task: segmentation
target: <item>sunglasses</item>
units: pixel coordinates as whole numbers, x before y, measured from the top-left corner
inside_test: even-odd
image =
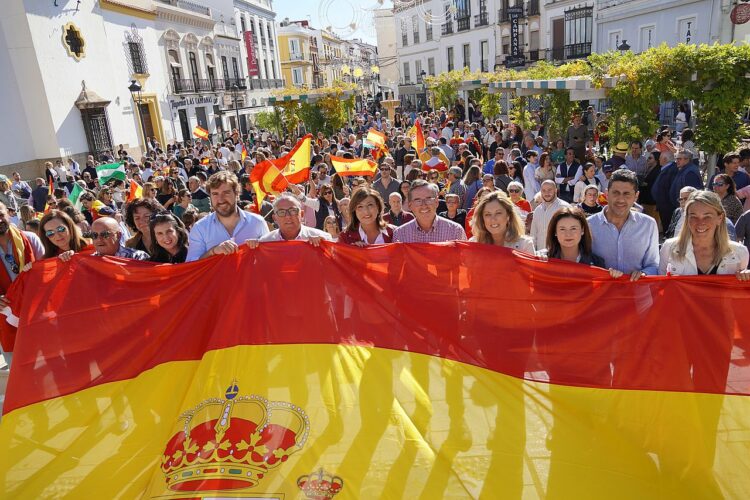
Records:
[[[61,225],[52,230],[46,230],[45,233],[46,237],[48,237],[48,238],[52,236],[56,233],[63,233],[67,231],[67,227],[63,225]]]
[[[112,237],[115,233],[114,233],[110,231],[103,231],[100,233],[94,232],[90,232],[89,235],[92,240],[96,240],[100,238],[105,239]]]
[[[511,193],[520,193],[521,191],[522,190],[514,189],[509,189],[508,192]]]
[[[13,254],[11,253],[9,254],[5,254],[4,258],[6,262],[10,265],[11,265],[11,270],[14,274],[18,274],[20,271],[18,264],[15,262],[15,258]]]

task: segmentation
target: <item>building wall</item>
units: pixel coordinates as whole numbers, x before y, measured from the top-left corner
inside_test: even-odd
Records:
[[[625,39],[633,52],[640,53],[649,47],[649,31],[651,35],[651,47],[664,43],[674,46],[680,43],[701,43],[728,42],[731,38],[730,33],[722,33],[722,17],[728,15],[721,12],[723,0],[630,0],[600,4],[595,14],[597,39],[596,50],[602,52],[616,49],[614,41]],[[690,22],[690,36],[688,42],[687,29]]]

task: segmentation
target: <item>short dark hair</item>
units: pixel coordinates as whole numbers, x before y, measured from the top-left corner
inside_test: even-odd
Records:
[[[725,155],[723,159],[723,164],[726,165],[730,163],[735,159],[740,160],[740,155],[732,153]]]
[[[141,207],[146,208],[153,214],[164,210],[163,206],[156,200],[151,198],[137,198],[127,204],[125,215],[126,224],[136,233],[137,229],[135,225],[134,218],[135,210]]]
[[[627,168],[621,168],[613,172],[609,180],[609,185],[617,181],[629,183],[633,185],[635,192],[639,192],[639,186],[638,179],[635,173]]]
[[[741,149],[739,152],[739,156],[740,160],[744,160],[745,159],[750,158],[750,149],[746,148],[745,149]]]
[[[639,148],[643,149],[643,145],[641,141],[639,140],[635,140],[631,141],[631,146],[636,145],[638,145]]]

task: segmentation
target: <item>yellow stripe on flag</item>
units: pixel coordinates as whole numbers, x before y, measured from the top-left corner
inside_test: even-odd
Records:
[[[209,135],[209,132],[205,129],[199,126],[195,126],[193,130],[193,135],[199,138],[204,139],[208,139]]]
[[[305,498],[297,484],[319,472],[342,483],[340,498],[638,498],[750,498],[747,443],[732,430],[747,428],[750,400],[747,396],[573,387],[526,381],[470,365],[425,355],[362,346],[309,344],[244,346],[208,351],[200,361],[168,362],[127,380],[105,384],[17,409],[3,417],[2,427],[20,430],[0,433],[0,489],[6,498],[51,498],[72,497],[121,498],[242,497]],[[242,421],[294,430],[296,438],[285,444],[264,441],[254,426],[239,428]],[[230,491],[174,489],[210,479],[241,480],[254,485]],[[192,438],[177,449],[169,443],[187,428]],[[230,449],[256,454],[241,460]],[[221,426],[222,414],[230,418]]]
[[[373,128],[368,130],[366,140],[376,146],[383,146],[385,143],[385,135]]]
[[[377,163],[371,160],[365,159],[350,159],[333,156],[331,156],[331,163],[338,174],[343,177],[350,176],[363,176],[374,175],[377,170]]]

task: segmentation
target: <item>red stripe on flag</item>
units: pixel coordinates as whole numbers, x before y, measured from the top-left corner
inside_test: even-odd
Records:
[[[605,270],[557,261],[548,263],[507,249],[473,243],[392,245],[366,249],[328,243],[317,249],[303,242],[269,243],[252,252],[244,247],[238,254],[175,266],[160,266],[134,261],[77,256],[68,264],[52,258],[36,263],[24,279],[15,281],[8,294],[15,313],[21,318],[5,411],[108,382],[129,379],[154,366],[171,361],[200,359],[207,350],[254,344],[360,344],[448,358],[521,378],[586,387],[740,394],[750,394],[750,315],[750,287],[732,277],[645,278],[637,282],[611,279]],[[98,290],[88,301],[76,300],[73,290]]]

